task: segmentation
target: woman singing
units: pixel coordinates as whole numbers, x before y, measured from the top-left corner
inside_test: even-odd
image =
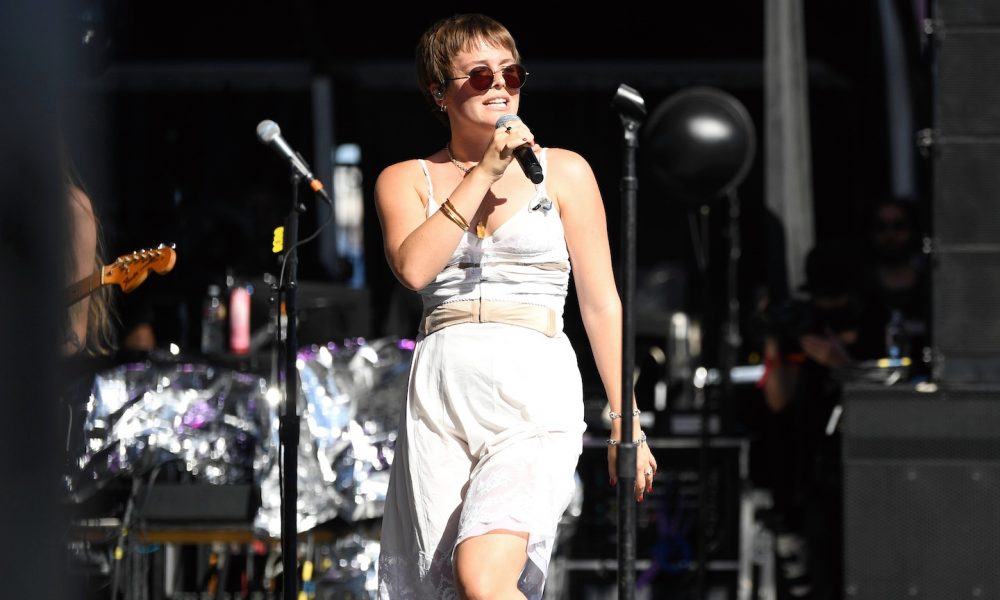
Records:
[[[384,515],[380,564],[380,597],[392,599],[480,598],[503,599],[540,598],[558,522],[571,499],[584,428],[581,378],[574,350],[562,329],[562,315],[572,267],[581,314],[613,415],[611,440],[620,440],[621,416],[633,419],[634,403],[623,409],[621,399],[621,306],[612,271],[603,202],[590,165],[575,152],[538,146],[531,131],[516,116],[526,75],[510,32],[491,18],[470,13],[441,20],[424,33],[417,47],[417,71],[422,92],[451,134],[446,145],[426,158],[390,165],[378,176],[375,193],[389,265],[402,284],[420,293],[424,307]],[[640,501],[651,486],[657,463],[644,443],[638,449],[635,497]],[[515,149],[531,148],[545,175],[542,184],[533,184],[514,157]],[[608,463],[612,485],[616,482],[614,444],[609,444]],[[642,439],[636,418],[635,438]]]

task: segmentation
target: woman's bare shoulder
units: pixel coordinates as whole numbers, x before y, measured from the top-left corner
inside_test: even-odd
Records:
[[[547,149],[547,161],[549,169],[553,169],[565,174],[579,174],[585,172],[591,172],[591,167],[585,158],[577,152],[566,149],[553,147]]]
[[[411,159],[392,164],[384,168],[379,175],[375,184],[375,193],[376,201],[383,203],[392,198],[398,198],[413,194],[419,197],[422,204],[426,205],[426,199],[429,193],[426,177],[418,159]]]

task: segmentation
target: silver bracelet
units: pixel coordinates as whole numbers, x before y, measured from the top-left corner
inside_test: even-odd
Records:
[[[635,446],[641,446],[646,442],[647,438],[645,433],[641,431],[640,438],[634,441]],[[606,441],[609,446],[615,446],[621,443],[619,442],[621,441],[608,438]]]
[[[622,414],[613,411],[609,411],[609,416],[610,420],[615,420],[622,417]],[[632,412],[633,417],[639,416],[642,412],[638,409],[634,409]]]

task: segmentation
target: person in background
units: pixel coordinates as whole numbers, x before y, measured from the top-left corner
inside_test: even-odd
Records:
[[[60,429],[65,432],[64,460],[66,472],[72,471],[72,461],[83,453],[85,444],[83,421],[96,373],[110,358],[116,349],[112,286],[102,286],[81,299],[67,306],[65,317],[61,380],[62,384],[59,408]],[[69,228],[69,242],[66,246],[66,264],[65,285],[68,287],[90,276],[104,265],[101,229],[90,196],[86,192],[66,152],[63,147],[63,180],[68,204]]]
[[[922,367],[923,349],[929,345],[929,279],[926,256],[920,250],[921,237],[915,226],[911,201],[891,199],[878,202],[873,208],[870,224],[869,245],[870,258],[868,262],[865,301],[876,324],[886,331],[887,345],[896,344],[898,348],[886,350],[909,356],[918,372]]]
[[[412,364],[406,409],[401,423],[383,519],[379,571],[379,598],[540,599],[559,519],[572,497],[584,430],[582,384],[576,354],[561,326],[571,264],[582,316],[613,416],[608,458],[610,483],[616,483],[615,459],[623,418],[634,418],[637,449],[635,498],[641,501],[651,489],[656,463],[640,430],[633,397],[623,402],[620,391],[622,311],[612,271],[604,206],[591,166],[574,151],[539,147],[531,130],[518,118],[496,126],[500,116],[517,114],[526,73],[510,31],[484,15],[466,14],[441,20],[424,33],[417,47],[417,72],[422,94],[450,133],[447,142],[425,159],[404,161],[384,168],[374,187],[388,264],[403,286],[420,292],[424,310]],[[544,183],[533,184],[513,155],[518,148],[531,148],[543,171]]]
[[[103,266],[103,251],[99,224],[94,212],[92,201],[68,167],[65,182],[69,207],[71,237],[66,260],[67,270],[66,287],[91,275]],[[109,355],[115,348],[113,328],[112,295],[113,290],[109,287],[102,287],[68,307],[67,321],[65,332],[64,354],[70,355],[82,352],[91,356]]]
[[[844,371],[860,362],[883,355],[883,332],[871,328],[863,298],[863,260],[855,242],[836,240],[819,242],[806,256],[806,282],[801,289],[807,296],[769,307],[769,327],[764,344],[765,375],[759,384],[774,418],[767,428],[769,439],[764,442],[771,489],[779,525],[777,550],[785,576],[785,585],[791,597],[817,599],[840,598],[842,574],[842,529],[840,438],[838,428]]]

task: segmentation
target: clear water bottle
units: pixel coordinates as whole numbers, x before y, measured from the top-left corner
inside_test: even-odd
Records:
[[[219,285],[212,284],[208,286],[208,290],[203,305],[201,339],[201,353],[207,355],[222,354],[225,349],[226,336],[227,306],[222,297],[222,291]]]

